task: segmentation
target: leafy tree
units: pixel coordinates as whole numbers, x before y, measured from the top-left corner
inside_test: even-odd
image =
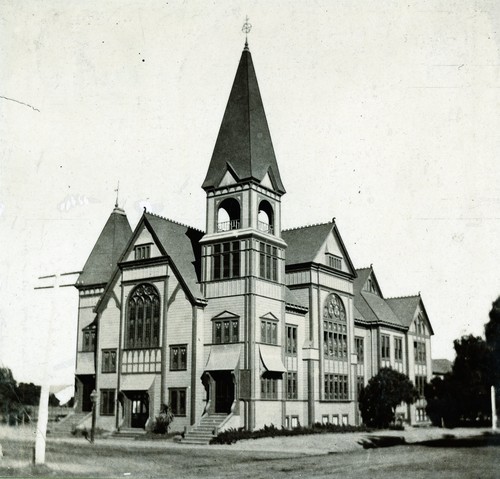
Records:
[[[493,383],[493,378],[495,374],[492,354],[490,349],[484,340],[480,337],[469,335],[454,341],[454,348],[456,352],[456,356],[451,372],[440,379],[434,379],[425,389],[425,395],[427,402],[426,411],[433,424],[453,427],[463,423],[475,423],[486,421],[491,415],[490,396],[490,388]]]
[[[367,426],[372,427],[383,428],[388,427],[390,423],[394,421],[396,407],[403,402],[410,404],[414,403],[418,396],[418,392],[407,376],[390,368],[382,368],[377,375],[371,378],[366,387],[360,391],[359,401],[359,405],[363,421]]]
[[[2,415],[4,421],[10,421],[11,414],[17,415],[20,408],[19,400],[17,400],[16,389],[17,385],[10,369],[5,367],[0,367],[0,415]]]
[[[21,403],[25,405],[38,405],[39,401],[40,393],[40,387],[32,383],[26,383],[20,382],[17,388],[17,394]]]
[[[489,314],[490,321],[485,326],[485,330],[486,342],[492,352],[492,360],[495,373],[494,380],[494,384],[498,387],[500,387],[500,296],[492,303],[492,308]]]

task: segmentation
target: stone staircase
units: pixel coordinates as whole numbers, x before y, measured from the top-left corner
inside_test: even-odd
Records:
[[[185,444],[197,444],[204,445],[208,444],[215,435],[214,433],[229,416],[225,414],[208,414],[202,417],[199,423],[193,427],[190,431],[186,433],[182,441]]]
[[[61,435],[59,436],[70,435],[74,431],[76,427],[88,418],[91,417],[91,413],[87,412],[71,412],[65,417],[57,422],[51,422],[48,427],[50,434],[55,435]]]

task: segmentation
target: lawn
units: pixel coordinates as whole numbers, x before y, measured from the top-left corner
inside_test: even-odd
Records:
[[[360,449],[351,452],[312,454],[282,451],[236,449],[232,446],[190,447],[170,443],[99,440],[94,446],[82,439],[63,441],[50,439],[47,448],[47,467],[36,470],[30,465],[33,441],[20,437],[1,438],[5,458],[0,459],[0,476],[28,477],[34,475],[45,477],[97,477],[190,478],[201,477],[224,478],[228,477],[249,478],[300,478],[337,476],[346,479],[364,477],[372,479],[429,478],[498,478],[500,436],[477,436],[473,438],[454,438],[428,441],[420,445],[402,445],[391,447]],[[303,436],[304,451],[306,451],[307,436]]]

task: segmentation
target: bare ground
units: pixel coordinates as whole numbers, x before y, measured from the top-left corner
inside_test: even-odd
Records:
[[[100,439],[93,446],[81,438],[48,438],[45,467],[34,468],[31,464],[34,441],[34,431],[27,429],[0,428],[0,441],[5,455],[0,461],[0,477],[104,477],[179,478],[188,479],[198,477],[224,478],[228,477],[249,478],[300,478],[340,476],[344,479],[364,477],[372,479],[412,477],[412,479],[427,478],[498,478],[500,436],[485,435],[486,430],[468,429],[444,430],[432,428],[365,434],[358,433],[270,438],[240,442],[230,446],[189,446],[166,441],[144,441]],[[392,444],[402,444],[392,447],[378,447]]]

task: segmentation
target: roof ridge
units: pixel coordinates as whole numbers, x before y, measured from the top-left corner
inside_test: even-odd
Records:
[[[388,300],[391,299],[401,299],[412,298],[416,298],[420,297],[420,294],[411,294],[413,295],[409,295],[397,296],[385,298]]]
[[[332,221],[328,221],[326,222],[318,223],[307,225],[300,226],[289,228],[283,229],[282,232],[295,230],[309,228],[317,226],[321,226],[329,224],[333,224],[333,222]]]
[[[170,222],[199,232],[204,233],[206,233],[204,231],[200,229],[178,221],[166,217],[146,210],[144,212],[150,215]]]
[[[355,267],[356,271],[367,270],[373,269],[372,265],[371,265],[367,267],[356,268]]]

